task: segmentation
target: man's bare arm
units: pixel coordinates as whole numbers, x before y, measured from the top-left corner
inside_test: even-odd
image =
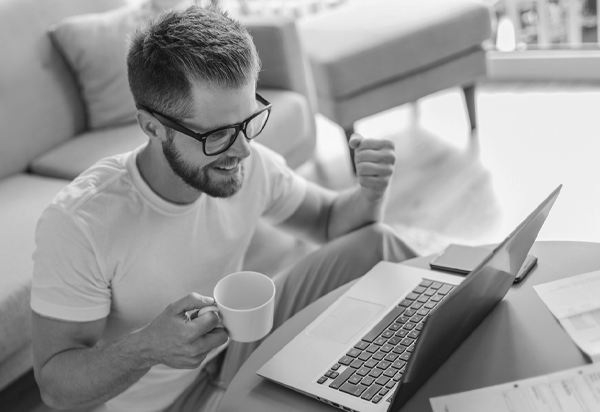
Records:
[[[98,344],[106,323],[105,319],[89,322],[68,322],[46,318],[34,313],[32,329],[33,333],[34,371],[44,402],[55,409],[66,409],[98,405],[114,397],[132,385],[153,366],[160,363],[176,368],[194,368],[199,366],[209,351],[227,342],[227,334],[220,328],[215,328],[218,324],[218,316],[209,312],[189,322],[183,314],[188,310],[212,304],[212,300],[194,293],[168,306],[157,318],[147,325],[125,336],[119,341],[106,345]]]
[[[382,139],[365,139],[355,134],[351,139],[348,145],[355,150],[355,161],[357,172],[358,185],[337,194],[309,182],[306,196],[298,209],[281,225],[301,233],[310,238],[319,242],[331,240],[369,224],[381,221],[383,217],[383,209],[389,183],[393,173],[395,160],[395,150],[393,142]]]

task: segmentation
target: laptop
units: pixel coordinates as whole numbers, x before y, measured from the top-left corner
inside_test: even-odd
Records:
[[[548,215],[561,189],[560,185],[505,239],[497,246],[487,258],[465,277],[387,262],[379,262],[327,309],[257,371],[258,375],[345,411],[368,412],[398,411],[442,364],[506,295]]]

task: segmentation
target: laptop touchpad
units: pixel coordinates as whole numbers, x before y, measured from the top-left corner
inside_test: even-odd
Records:
[[[382,305],[347,297],[340,301],[336,307],[312,329],[307,333],[309,334],[330,340],[338,343],[345,344],[385,307]]]

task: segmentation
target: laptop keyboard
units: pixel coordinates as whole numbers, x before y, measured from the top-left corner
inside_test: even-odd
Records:
[[[408,360],[429,313],[455,286],[447,284],[424,279],[404,300],[389,313],[342,357],[322,376],[318,378],[317,382],[348,394],[376,404],[380,402],[389,392],[393,391],[403,374]],[[387,402],[391,402],[392,397],[388,397]]]

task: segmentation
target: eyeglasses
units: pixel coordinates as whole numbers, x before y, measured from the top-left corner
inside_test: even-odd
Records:
[[[221,127],[204,133],[197,133],[187,128],[170,118],[144,106],[136,104],[136,108],[150,112],[161,124],[202,142],[204,155],[213,156],[221,154],[230,148],[236,140],[239,133],[243,132],[247,140],[253,139],[259,135],[265,127],[270,115],[272,104],[257,93],[255,95],[257,101],[261,103],[264,107],[245,120],[240,123]]]

